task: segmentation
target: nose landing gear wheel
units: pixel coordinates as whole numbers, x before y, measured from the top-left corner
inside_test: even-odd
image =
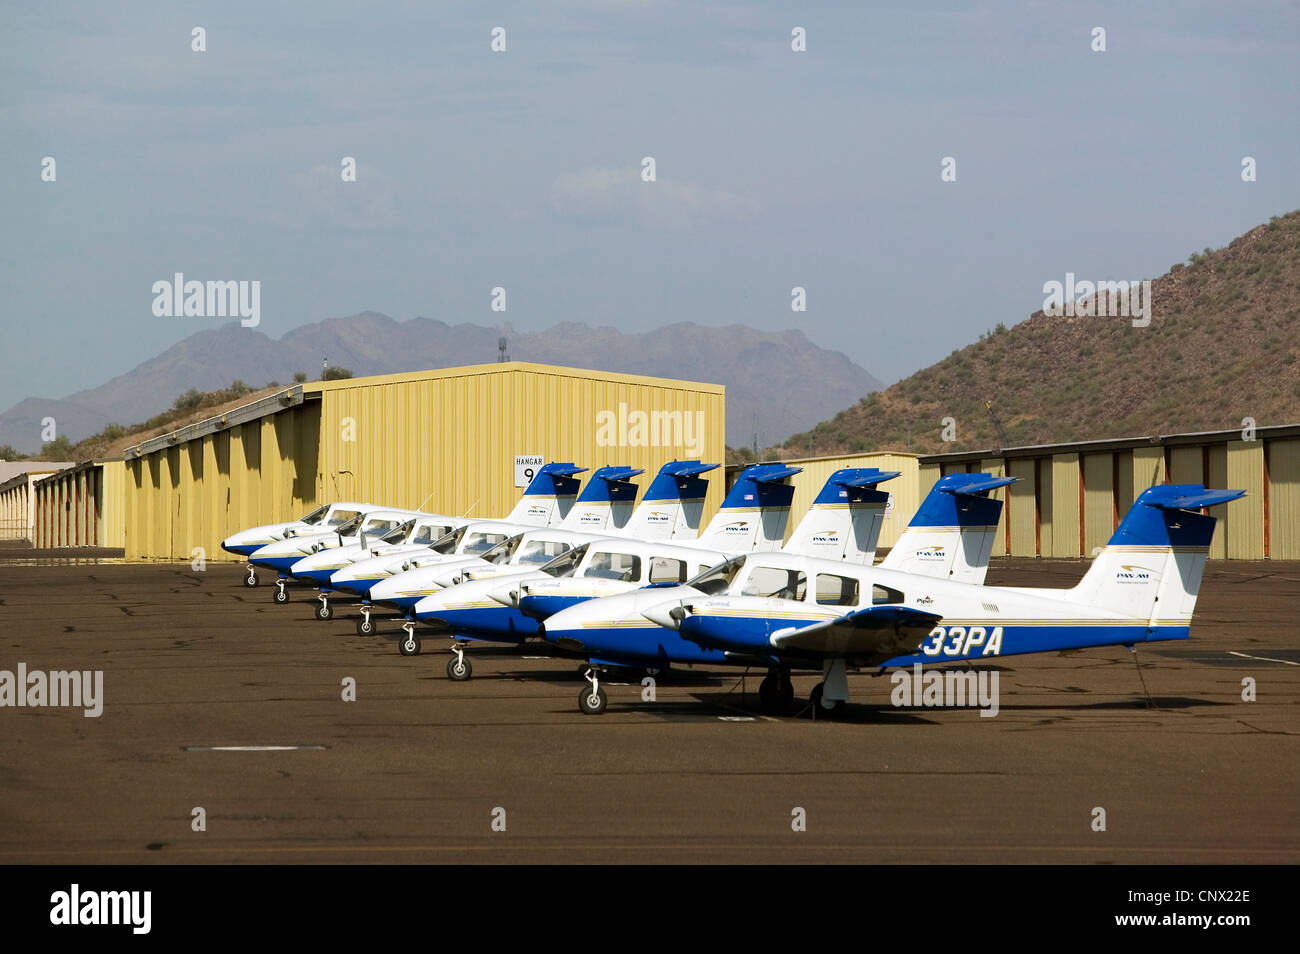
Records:
[[[593,688],[589,687],[582,690],[579,697],[579,708],[582,713],[588,715],[600,715],[605,711],[607,704],[606,692],[600,687]]]
[[[330,620],[334,616],[333,611],[329,604],[327,597],[322,595],[319,599],[321,604],[317,609],[315,614],[317,619],[324,620]]]
[[[247,575],[242,582],[245,587],[256,587],[259,583],[255,568],[251,564],[247,566]]]
[[[407,622],[403,627],[405,634],[399,642],[398,646],[400,654],[406,656],[418,655],[421,651],[421,642],[418,636],[414,635],[415,624]]]
[[[584,674],[590,685],[580,692],[579,699],[579,710],[586,715],[600,715],[605,711],[607,704],[606,692],[599,686],[598,677],[595,669],[590,669]]]
[[[289,598],[284,580],[277,580],[276,587],[272,597],[274,602],[278,604],[284,604],[288,602]]]
[[[363,611],[363,615],[356,620],[356,631],[359,636],[373,636],[377,628],[371,619],[369,612]]]
[[[446,669],[448,677],[453,681],[465,681],[470,679],[472,675],[472,663],[464,657],[463,650],[457,650],[458,655],[448,661]]]

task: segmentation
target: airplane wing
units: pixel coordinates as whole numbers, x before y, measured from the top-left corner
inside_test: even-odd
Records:
[[[776,649],[849,657],[871,656],[914,648],[942,617],[936,614],[896,605],[883,605],[864,608],[837,618],[773,634],[771,642]]]

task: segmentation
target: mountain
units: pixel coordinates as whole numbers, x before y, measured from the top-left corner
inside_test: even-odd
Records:
[[[276,339],[233,323],[193,334],[157,356],[99,386],[58,399],[28,398],[0,414],[0,445],[8,443],[25,452],[39,449],[42,418],[55,417],[59,433],[74,442],[114,423],[130,426],[168,408],[177,396],[193,387],[205,392],[229,386],[237,378],[256,388],[269,381],[289,382],[298,370],[317,377],[323,357],[362,376],[487,363],[496,360],[498,338],[505,332],[512,359],[582,368],[726,384],[728,444],[751,444],[755,412],[765,442],[784,440],[791,432],[808,427],[860,395],[879,388],[881,383],[841,353],[818,348],[800,331],[766,332],[743,326],[707,327],[685,321],[641,334],[626,334],[613,328],[566,322],[536,333],[417,318],[401,323],[383,314],[368,312],[301,326]]]
[[[1150,323],[1143,328],[1122,317],[1052,317],[1040,311],[1008,330],[1001,326],[936,364],[858,402],[827,421],[769,451],[770,456],[822,455],[890,449],[929,453],[1003,447],[985,402],[1001,421],[1009,446],[1238,428],[1250,417],[1258,426],[1300,422],[1300,210],[1274,219],[1233,240],[1226,248],[1198,253],[1152,282]],[[943,441],[944,418],[954,419],[956,440]]]

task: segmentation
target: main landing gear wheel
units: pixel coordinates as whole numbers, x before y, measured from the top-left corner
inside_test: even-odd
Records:
[[[465,681],[470,679],[472,675],[472,663],[464,657],[463,649],[457,649],[457,656],[449,660],[446,669],[448,677],[453,681]]]
[[[589,681],[590,685],[581,691],[579,697],[579,710],[586,715],[602,715],[607,706],[607,695],[599,685],[597,675],[594,669],[589,669],[585,674],[585,678]]]
[[[775,671],[770,673],[760,682],[759,693],[761,709],[765,712],[772,713],[787,712],[793,704],[794,692],[789,673],[785,671]]]
[[[421,651],[421,640],[415,634],[415,624],[408,622],[403,627],[405,635],[399,641],[398,648],[401,655],[407,656],[418,655]]]
[[[243,585],[250,588],[258,585],[258,579],[255,568],[251,564],[247,566],[247,575],[243,581]]]
[[[316,618],[320,620],[328,620],[332,619],[334,614],[332,609],[329,604],[327,597],[321,595],[320,600],[320,604],[315,613]]]
[[[363,615],[356,620],[356,631],[359,636],[372,636],[376,631],[376,624],[372,621],[369,612],[363,612]]]
[[[277,580],[276,587],[272,597],[273,601],[278,604],[285,604],[290,600],[284,580]]]
[[[824,683],[818,683],[813,689],[810,695],[810,701],[814,708],[817,715],[825,717],[830,717],[839,713],[842,709],[842,704],[834,700],[823,700]]]

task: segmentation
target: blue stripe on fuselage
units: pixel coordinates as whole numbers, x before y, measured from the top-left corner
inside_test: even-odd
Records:
[[[964,656],[951,635],[946,635],[939,641],[937,651],[932,654],[923,651],[892,658],[880,665],[884,667],[910,666],[916,663],[932,664],[964,659],[975,661],[1032,653],[1157,641],[1187,639],[1189,635],[1189,626],[1168,626],[1148,627],[1139,623],[1123,626],[1072,625],[1056,626],[1004,626],[999,652],[985,654],[996,624],[989,623],[982,626],[986,633],[982,645],[972,646]],[[921,647],[935,647],[935,636],[927,636],[922,640]],[[948,634],[956,627],[967,633],[972,627],[939,626]],[[943,651],[945,647],[958,649],[950,655]],[[964,634],[960,641],[963,645],[967,639]]]
[[[546,641],[557,644],[562,640],[573,640],[582,644],[586,656],[633,665],[652,663],[663,665],[670,663],[688,663],[734,665],[721,651],[704,649],[682,638],[677,632],[656,626],[632,629],[622,628],[589,628],[556,631],[546,630],[544,634]]]
[[[287,577],[289,569],[296,563],[303,558],[303,554],[283,557],[267,557],[254,559],[250,557],[250,562],[256,566],[275,570]]]
[[[372,579],[356,579],[333,583],[334,588],[338,590],[344,590],[349,592],[358,594],[364,597],[368,597],[371,588],[384,578],[374,578]]]
[[[261,543],[237,545],[228,545],[223,543],[222,548],[228,552],[246,556],[266,545],[265,543]]]
[[[519,609],[523,615],[533,618],[543,620],[571,606],[587,601],[588,597],[572,596],[554,596],[528,595],[520,599]]]
[[[419,620],[441,620],[459,636],[463,634],[478,639],[508,642],[517,642],[536,635],[538,631],[538,621],[525,616],[513,607],[501,605],[493,608],[484,607],[468,609],[442,609],[416,615]]]

